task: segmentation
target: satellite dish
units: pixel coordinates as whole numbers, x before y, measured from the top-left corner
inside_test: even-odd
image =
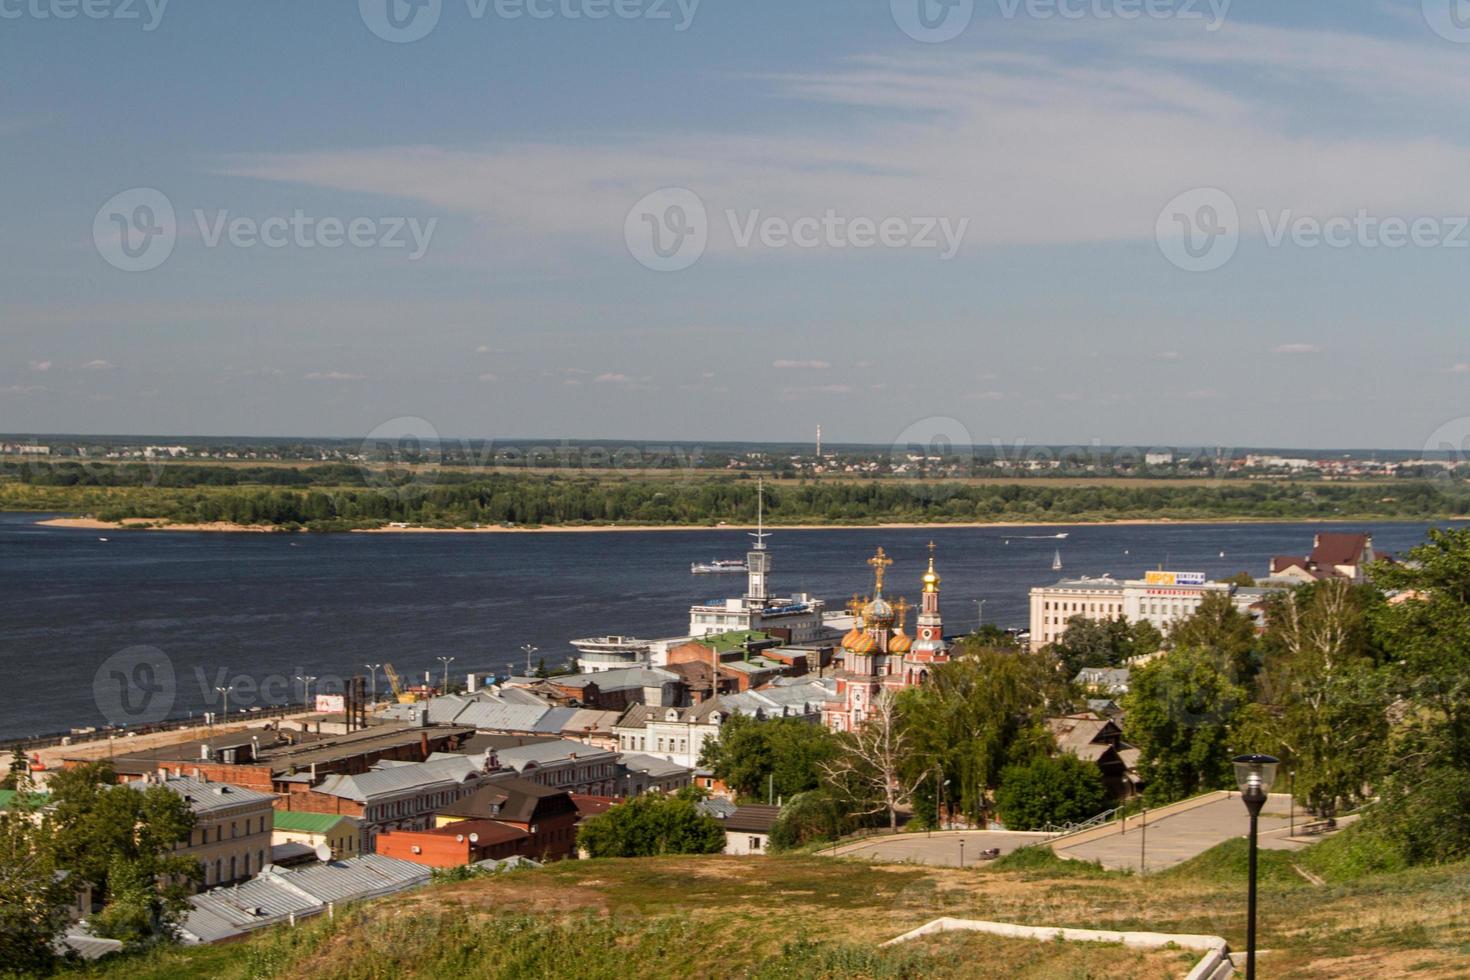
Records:
[[[321,843],[316,846],[315,850],[315,854],[318,860],[324,862],[329,862],[332,857],[332,852],[330,846],[325,843]]]
[[[479,838],[478,833],[472,833],[468,836],[471,843],[478,843]]]

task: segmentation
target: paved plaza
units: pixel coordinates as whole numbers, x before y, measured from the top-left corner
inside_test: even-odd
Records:
[[[837,850],[838,856],[878,861],[909,862],[937,866],[959,867],[963,853],[964,866],[969,867],[978,864],[980,851],[998,847],[1002,856],[1022,847],[1047,840],[1053,835],[1034,833],[977,830],[973,831],[945,831],[931,834],[917,833],[876,839],[843,846]]]
[[[1249,834],[1249,816],[1238,794],[1218,795],[1199,806],[1149,817],[1145,821],[1135,814],[1123,825],[1109,825],[1106,829],[1079,836],[1076,844],[1059,841],[1054,850],[1062,857],[1100,862],[1106,868],[1158,871],[1183,862],[1227,840]],[[1261,848],[1295,850],[1307,846],[1314,839],[1288,836],[1292,820],[1290,796],[1272,793],[1260,816],[1259,831]],[[1294,822],[1298,831],[1314,819],[1297,808]]]

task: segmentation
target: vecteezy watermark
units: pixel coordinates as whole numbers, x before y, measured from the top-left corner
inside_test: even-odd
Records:
[[[172,661],[159,649],[148,646],[131,646],[108,657],[95,673],[93,685],[94,702],[103,719],[110,725],[118,726],[154,724],[168,718],[173,708],[177,691],[176,678]]]
[[[742,210],[731,208],[722,212],[730,244],[739,249],[802,250],[933,249],[944,262],[957,255],[970,223],[970,218],[888,216],[880,218],[847,214],[830,208],[817,215],[769,215],[758,209]],[[686,188],[663,188],[640,199],[627,214],[624,225],[625,242],[631,255],[642,265],[658,272],[686,270],[701,258],[709,244],[711,227],[708,211],[701,197]]]
[[[123,22],[140,22],[142,31],[151,32],[158,29],[170,0],[0,0],[0,20],[15,20],[22,19],[70,21],[79,17],[92,20],[111,20]]]
[[[395,216],[354,217],[318,216],[297,208],[288,215],[273,215],[263,218],[232,214],[228,209],[192,210],[195,235],[205,248],[268,249],[335,249],[339,248],[405,250],[409,261],[418,261],[428,250],[439,219]],[[158,268],[172,255],[180,237],[175,207],[167,196],[154,188],[134,188],[119,193],[105,203],[94,216],[93,239],[100,256],[111,265],[125,272],[141,272]]]
[[[1006,21],[1020,19],[1074,21],[1088,20],[1107,21],[1161,20],[1202,21],[1209,32],[1218,31],[1227,18],[1233,0],[994,0],[997,14]],[[970,26],[976,11],[976,0],[889,0],[894,23],[908,36],[923,43],[942,43],[960,36]]]
[[[1470,0],[1422,0],[1422,11],[1424,19],[1434,33],[1449,41],[1457,43],[1470,43]]]
[[[507,21],[530,20],[599,21],[609,19],[668,22],[676,32],[688,31],[702,0],[464,0],[466,16],[474,22],[492,17]],[[437,27],[444,12],[444,0],[358,0],[359,11],[362,21],[375,36],[393,43],[410,43],[423,39]]]
[[[94,217],[93,239],[100,256],[112,266],[126,272],[139,272],[152,270],[163,264],[173,252],[177,239],[176,213],[171,202],[161,191],[150,188],[134,188],[118,193],[103,204]]]
[[[1439,492],[1470,496],[1470,417],[1462,416],[1445,422],[1426,438],[1419,463],[1432,486]]]
[[[705,205],[699,196],[686,188],[673,187],[659,189],[641,198],[627,213],[624,228],[625,243],[630,252],[639,263],[654,271],[671,272],[689,268],[703,255],[708,243],[709,223]]]
[[[1273,211],[1259,208],[1255,214],[1262,238],[1268,247],[1325,248],[1337,249],[1470,248],[1470,216],[1401,216],[1376,214],[1364,208],[1353,213],[1327,216],[1302,215],[1289,208]],[[1212,271],[1225,265],[1236,253],[1242,228],[1239,210],[1230,195],[1217,188],[1198,188],[1176,196],[1160,213],[1156,225],[1156,239],[1161,252],[1173,265],[1191,272]]]
[[[359,467],[368,485],[399,496],[433,485],[437,480],[443,461],[443,442],[437,429],[427,420],[416,417],[398,417],[378,425],[364,438],[359,451]]]
[[[951,417],[929,417],[914,422],[900,432],[891,445],[889,465],[893,472],[920,477],[942,475],[946,477],[960,477],[970,475],[975,459],[973,435],[963,422]]]
[[[1239,212],[1233,199],[1225,192],[1217,188],[1197,188],[1176,196],[1161,211],[1156,221],[1155,237],[1162,254],[1175,266],[1190,272],[1212,271],[1225,265],[1233,256],[1238,246],[1240,229]]]

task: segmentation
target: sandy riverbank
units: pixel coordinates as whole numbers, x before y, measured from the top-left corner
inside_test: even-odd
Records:
[[[1228,524],[1409,523],[1438,520],[1465,521],[1467,517],[1435,518],[1279,518],[1224,517],[1203,519],[1136,518],[1084,521],[1038,523],[1026,522],[943,523],[901,522],[874,524],[768,524],[765,529],[778,531],[845,530],[893,530],[1007,528],[1080,528],[1096,526],[1183,526]],[[492,525],[470,528],[385,527],[332,533],[387,534],[517,534],[695,531],[755,531],[755,525],[720,524],[716,525],[597,525],[510,527]],[[131,518],[119,523],[100,521],[92,518],[64,517],[36,521],[41,526],[104,531],[143,530],[245,533],[274,533],[277,527],[262,525],[244,525],[227,522],[170,524],[158,523],[159,519]]]

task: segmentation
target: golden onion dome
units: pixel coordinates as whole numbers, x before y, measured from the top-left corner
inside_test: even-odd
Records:
[[[873,637],[865,633],[861,637],[850,646],[845,648],[850,652],[857,654],[866,654],[873,653],[877,648],[877,644]]]
[[[889,641],[888,648],[891,653],[906,653],[910,651],[914,642],[913,638],[904,633],[899,632]]]
[[[868,621],[891,621],[894,616],[893,607],[879,595],[863,607],[863,617]]]
[[[866,635],[863,630],[855,626],[855,627],[845,634],[841,642],[842,649],[851,649],[854,644]]]

